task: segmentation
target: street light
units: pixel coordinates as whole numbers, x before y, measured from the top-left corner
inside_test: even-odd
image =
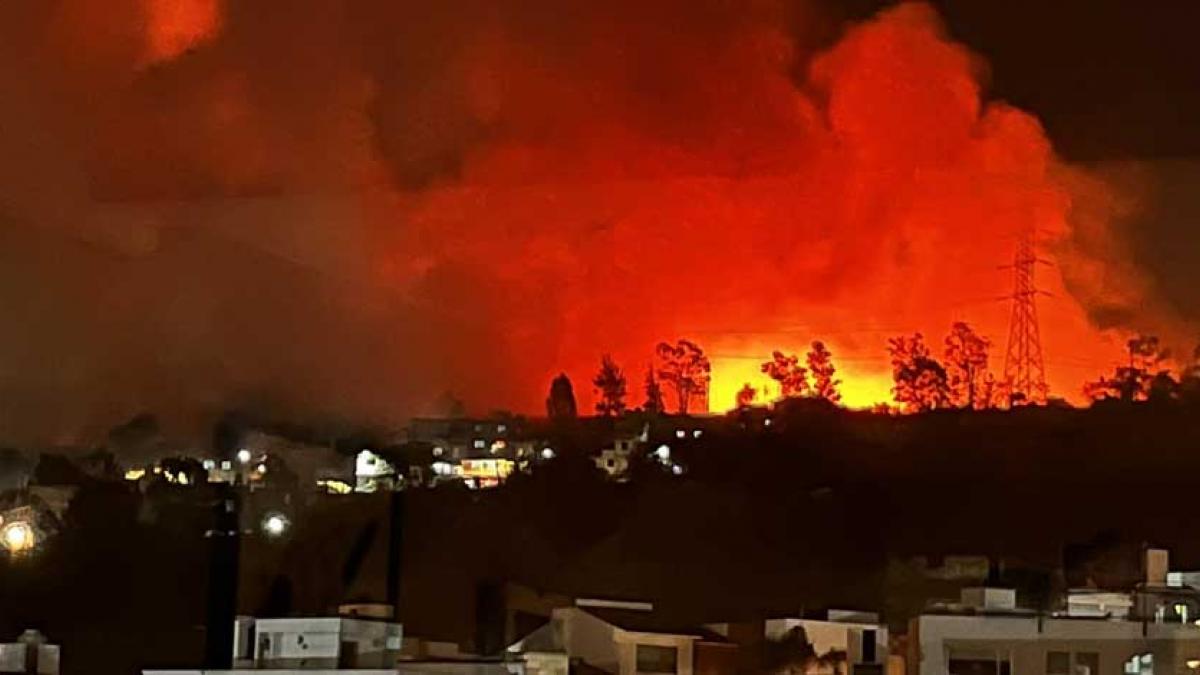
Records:
[[[29,523],[22,521],[13,521],[5,524],[0,532],[0,540],[10,553],[19,553],[27,551],[35,545],[35,534]]]
[[[252,457],[251,452],[247,449],[244,448],[239,450],[236,454],[236,458],[240,464],[248,464]]]
[[[284,514],[276,512],[271,512],[264,517],[261,524],[262,529],[265,534],[273,538],[282,536],[287,531],[290,526],[290,521]]]

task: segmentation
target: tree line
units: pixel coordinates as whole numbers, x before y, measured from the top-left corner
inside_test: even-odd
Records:
[[[652,413],[674,412],[687,415],[698,404],[706,404],[711,384],[711,361],[698,344],[688,339],[678,339],[674,343],[662,342],[655,347],[655,362],[648,366],[643,381],[641,411]],[[778,383],[782,398],[807,397],[824,399],[839,404],[841,396],[832,354],[822,341],[813,341],[802,366],[798,355],[776,351],[761,366],[761,371]],[[610,355],[604,354],[592,382],[597,399],[594,410],[600,416],[618,416],[631,409],[628,402],[629,386],[626,374]],[[548,415],[552,418],[573,417],[577,412],[572,385],[564,372],[553,379],[546,403]],[[748,407],[757,401],[759,392],[749,382],[737,394],[738,407]]]
[[[938,355],[920,332],[889,338],[887,348],[892,370],[892,403],[878,403],[875,411],[912,413],[948,409],[1002,409],[1044,401],[1048,392],[1016,392],[1008,380],[992,371],[989,361],[990,341],[963,321],[953,322]],[[1139,335],[1127,341],[1127,361],[1096,380],[1085,383],[1083,393],[1092,401],[1116,400],[1129,402],[1176,399],[1184,396],[1200,398],[1200,345],[1177,377],[1167,366],[1171,356],[1155,336]],[[686,414],[707,401],[711,383],[711,362],[700,345],[688,339],[679,339],[674,342],[660,342],[654,350],[655,361],[647,367],[641,389],[642,403],[636,408],[646,412]],[[841,404],[841,390],[833,355],[823,341],[814,340],[803,356],[776,350],[761,364],[760,371],[778,385],[779,399],[810,398]],[[618,416],[634,408],[628,401],[631,395],[627,374],[607,353],[591,381],[596,395],[595,413],[602,416]],[[546,410],[551,418],[574,417],[577,413],[572,384],[564,373],[553,380]],[[738,408],[754,406],[764,394],[747,381],[735,396]]]

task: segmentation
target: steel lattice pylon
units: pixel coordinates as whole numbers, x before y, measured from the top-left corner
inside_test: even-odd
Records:
[[[1035,297],[1038,293],[1034,281],[1035,266],[1038,262],[1034,244],[1034,234],[1031,229],[1022,235],[1017,244],[1013,265],[1014,284],[1011,298],[1012,308],[1008,341],[1005,359],[1004,376],[1010,387],[1014,401],[1023,399],[1028,402],[1045,403],[1047,390]]]

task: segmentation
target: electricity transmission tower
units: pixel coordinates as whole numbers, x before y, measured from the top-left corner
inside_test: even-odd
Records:
[[[1045,403],[1047,390],[1035,297],[1039,293],[1034,282],[1035,267],[1039,260],[1036,256],[1033,228],[1029,228],[1019,237],[1013,264],[1013,291],[1010,297],[1012,308],[1004,370],[1004,378],[1009,384],[1014,401],[1022,399],[1028,402]]]

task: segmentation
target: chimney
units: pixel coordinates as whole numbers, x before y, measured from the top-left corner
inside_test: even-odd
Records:
[[[1144,568],[1145,574],[1144,581],[1147,586],[1166,586],[1169,567],[1169,551],[1165,549],[1153,548],[1146,548],[1144,555]]]

